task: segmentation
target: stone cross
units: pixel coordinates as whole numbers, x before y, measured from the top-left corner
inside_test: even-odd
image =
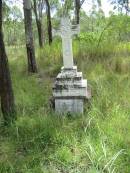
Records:
[[[71,23],[68,17],[63,17],[61,20],[60,29],[58,30],[53,30],[53,36],[60,36],[62,38],[62,42],[63,56],[63,60],[64,68],[67,69],[73,69],[74,64],[73,63],[73,58],[72,43],[72,36],[79,33],[80,32],[80,28],[79,25],[71,25]]]

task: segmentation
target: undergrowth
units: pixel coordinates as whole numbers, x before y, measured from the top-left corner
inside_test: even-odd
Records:
[[[8,50],[16,104],[18,116],[17,121],[8,128],[3,126],[1,115],[0,134],[0,173],[130,173],[130,128],[129,124],[130,120],[130,67],[129,69],[130,62],[129,57],[130,49],[128,45],[119,45],[113,48],[113,52],[109,54],[110,50],[105,49],[105,54],[99,49],[98,54],[98,58],[96,58],[96,54],[91,55],[91,51],[83,46],[82,48],[82,41],[76,40],[74,43],[74,50],[75,64],[78,64],[78,69],[83,71],[84,78],[87,78],[92,90],[92,99],[85,104],[85,111],[83,115],[77,117],[57,116],[50,107],[50,99],[52,95],[52,87],[54,80],[62,65],[61,46],[60,42],[54,43],[51,47],[46,46],[42,49],[37,49],[37,59],[39,71],[37,75],[31,75],[27,73],[25,48],[17,49],[16,50],[9,48]],[[100,59],[100,54],[103,57]]]

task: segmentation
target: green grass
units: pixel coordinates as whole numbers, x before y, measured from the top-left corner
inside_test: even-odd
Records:
[[[37,60],[39,69],[39,73],[35,75],[29,75],[26,71],[26,58],[25,49],[21,47],[21,50],[8,49],[12,77],[18,115],[17,121],[10,127],[4,127],[2,121],[2,117],[1,115],[0,134],[0,173],[130,173],[130,117],[130,70],[129,47],[121,46],[115,48],[115,52],[109,56],[108,55],[101,58],[96,59],[96,55],[92,59],[88,51],[83,47],[82,52],[78,46],[79,42],[74,42],[74,49],[75,61],[82,72],[83,70],[84,78],[88,79],[89,84],[91,85],[93,97],[90,102],[85,104],[85,111],[84,115],[76,117],[58,116],[50,109],[49,102],[52,95],[52,85],[55,77],[59,71],[62,64],[60,46],[60,44],[54,44],[50,47],[46,46],[41,50],[37,50]],[[100,52],[102,54],[99,49],[98,56]]]

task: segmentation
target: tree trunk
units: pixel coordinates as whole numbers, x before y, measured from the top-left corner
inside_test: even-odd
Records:
[[[38,33],[39,42],[39,46],[42,47],[43,47],[43,36],[42,23],[40,20],[36,20]]]
[[[40,15],[38,19],[37,6],[36,0],[34,0],[34,10],[36,21],[38,34],[39,44],[40,47],[43,47],[43,31],[42,27],[43,29],[42,25],[42,21],[40,19]],[[41,1],[41,3],[42,3],[42,2]]]
[[[76,24],[79,24],[80,22],[80,11],[81,5],[80,4],[80,0],[75,0],[75,14],[76,20]]]
[[[35,56],[35,51],[33,37],[32,22],[32,13],[31,0],[24,0],[23,3],[24,1],[23,5],[24,3],[24,18],[25,28],[26,44],[27,51],[28,65],[28,72],[32,73],[36,73],[37,72],[37,68]]]
[[[47,11],[46,9],[47,13],[47,22],[48,32],[49,44],[53,43],[52,42],[52,29],[51,16],[50,7],[49,0],[45,0],[46,4]]]
[[[16,117],[15,106],[14,102],[14,98],[12,86],[11,78],[9,69],[8,60],[5,49],[4,41],[3,41],[2,24],[2,0],[0,0],[0,91],[1,107],[5,123],[6,124],[10,124]]]
[[[129,0],[126,0],[126,15],[128,15],[129,11]]]

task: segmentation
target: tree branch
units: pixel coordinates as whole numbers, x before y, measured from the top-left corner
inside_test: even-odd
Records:
[[[80,8],[82,6],[85,1],[86,0],[81,0],[80,4]]]

